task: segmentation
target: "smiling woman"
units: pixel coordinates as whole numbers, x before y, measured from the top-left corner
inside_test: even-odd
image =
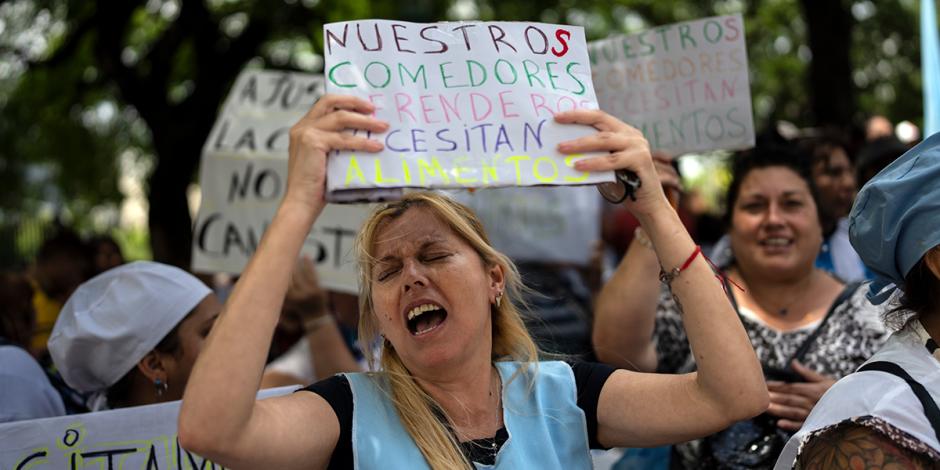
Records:
[[[852,372],[887,340],[887,332],[878,320],[878,311],[865,300],[865,289],[859,284],[845,284],[813,266],[823,238],[808,159],[789,145],[760,145],[755,149],[737,156],[728,193],[726,221],[734,259],[725,268],[732,284],[727,291],[764,369],[771,403],[767,413],[753,420],[737,424],[704,440],[674,446],[673,459],[684,468],[771,468],[789,436],[799,428],[813,406],[836,379]],[[659,267],[657,253],[636,242],[631,245],[617,272],[599,296],[595,311],[594,340],[599,359],[610,364],[681,374],[701,367],[682,326],[687,319],[667,288],[660,292],[648,279]]]
[[[357,246],[360,275],[360,343],[379,346],[380,372],[340,374],[286,397],[255,401],[255,393],[292,265],[312,225],[324,207],[326,158],[333,150],[380,151],[382,143],[342,132],[345,128],[384,133],[389,125],[372,117],[374,105],[355,97],[326,95],[292,128],[287,192],[246,271],[240,279],[197,362],[184,397],[179,420],[179,440],[184,447],[230,468],[429,468],[437,470],[492,466],[496,468],[591,468],[590,448],[658,445],[701,437],[765,410],[767,398],[758,363],[726,296],[665,197],[647,145],[639,131],[598,110],[575,110],[553,116],[561,124],[594,126],[599,133],[558,145],[560,153],[610,152],[574,163],[578,171],[631,170],[644,182],[626,206],[646,227],[676,296],[687,306],[688,339],[700,356],[699,371],[684,375],[641,374],[596,364],[541,361],[515,304],[523,287],[514,264],[491,246],[479,220],[469,208],[434,193],[413,193],[377,209],[361,228]]]

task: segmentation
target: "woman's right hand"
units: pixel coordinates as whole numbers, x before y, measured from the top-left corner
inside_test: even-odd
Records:
[[[351,135],[343,130],[359,130],[377,133],[387,131],[389,124],[371,116],[376,107],[367,101],[354,96],[328,94],[320,98],[304,117],[299,120],[290,130],[287,190],[282,204],[297,203],[305,206],[313,213],[317,213],[325,204],[326,158],[331,151],[348,150],[374,153],[382,150],[383,146],[380,142],[358,135]]]

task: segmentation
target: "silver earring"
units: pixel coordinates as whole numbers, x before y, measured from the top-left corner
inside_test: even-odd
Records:
[[[501,304],[502,295],[503,295],[501,291],[496,297],[495,299],[495,303],[497,308],[500,308]]]
[[[159,397],[163,396],[166,392],[168,388],[168,383],[158,378],[154,382],[156,394]]]

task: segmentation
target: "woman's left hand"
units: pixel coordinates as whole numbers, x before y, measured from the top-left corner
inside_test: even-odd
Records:
[[[558,151],[565,154],[579,154],[591,152],[609,152],[607,155],[583,159],[575,162],[574,168],[579,171],[591,171],[630,170],[640,178],[641,185],[636,192],[636,201],[627,200],[623,203],[638,218],[651,215],[669,204],[665,196],[650,150],[648,143],[639,130],[600,110],[579,109],[556,114],[555,119],[558,123],[591,125],[600,131],[592,135],[558,144]]]
[[[793,361],[792,366],[794,370],[807,380],[802,383],[791,383],[776,381],[768,381],[767,383],[770,399],[770,405],[767,412],[772,415],[778,417],[777,425],[782,429],[793,432],[798,431],[814,406],[825,393],[837,380],[818,373],[808,368],[797,361]]]

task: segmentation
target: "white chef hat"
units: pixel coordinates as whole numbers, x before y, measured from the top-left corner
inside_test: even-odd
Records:
[[[67,301],[59,315],[47,345],[54,363],[67,384],[81,392],[95,392],[107,389],[123,377],[205,298],[211,291],[206,285],[192,275],[176,267],[154,262],[135,262],[108,270],[80,285]]]

